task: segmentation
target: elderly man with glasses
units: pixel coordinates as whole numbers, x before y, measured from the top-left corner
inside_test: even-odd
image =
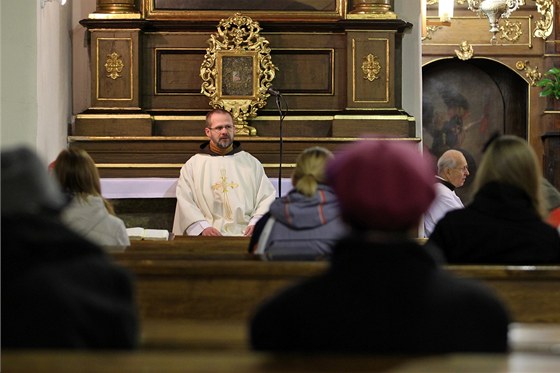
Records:
[[[457,150],[448,150],[442,154],[437,163],[436,188],[437,194],[436,198],[428,210],[424,215],[424,233],[426,237],[430,236],[436,224],[448,211],[458,209],[465,208],[462,202],[455,192],[456,188],[463,186],[469,173],[467,161],[463,153]]]
[[[205,236],[251,236],[256,222],[267,212],[276,195],[275,189],[267,176],[261,163],[253,156],[242,149],[240,143],[234,140],[235,129],[230,112],[220,109],[214,109],[207,114],[205,133],[209,140],[201,144],[201,151],[190,158],[184,165],[181,170],[176,192],[177,200],[173,230],[174,235]]]

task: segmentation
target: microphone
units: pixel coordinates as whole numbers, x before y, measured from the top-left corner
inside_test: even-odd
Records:
[[[277,90],[271,87],[270,86],[267,90],[267,93],[273,96],[281,96],[281,93]]]

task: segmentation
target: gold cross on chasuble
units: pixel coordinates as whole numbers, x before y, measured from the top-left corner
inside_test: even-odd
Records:
[[[220,172],[221,173],[220,180],[212,185],[212,190],[219,190],[221,189],[223,197],[223,201],[224,215],[225,219],[229,220],[233,220],[233,215],[231,207],[228,196],[228,190],[236,188],[239,186],[237,183],[233,182],[228,183],[225,169],[221,169]]]

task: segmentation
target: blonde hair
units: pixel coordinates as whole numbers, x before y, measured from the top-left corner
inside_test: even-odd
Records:
[[[542,173],[539,166],[535,152],[526,141],[516,136],[508,135],[499,137],[491,143],[485,152],[475,178],[474,183],[474,193],[476,193],[486,184],[494,181],[510,185],[518,188],[522,190],[530,197],[534,210],[542,217],[546,216],[541,188],[541,183]]]
[[[61,151],[56,159],[54,163],[53,172],[59,183],[65,192],[73,196],[84,200],[90,195],[101,197],[109,213],[114,214],[113,208],[109,202],[101,196],[101,191],[100,180],[98,170],[93,160],[85,150],[77,148],[69,148]]]
[[[318,184],[324,184],[326,181],[326,176],[325,171],[327,162],[333,158],[333,154],[327,149],[322,147],[312,147],[306,149],[297,157],[295,170],[292,175],[292,183],[297,191],[304,195],[309,197],[313,196],[316,192]]]

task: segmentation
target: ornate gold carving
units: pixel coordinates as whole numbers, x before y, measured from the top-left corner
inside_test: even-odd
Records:
[[[522,34],[523,34],[521,22],[511,22],[506,19],[500,27],[501,34],[500,35],[500,39],[505,39],[513,43],[517,42]]]
[[[106,62],[104,66],[108,74],[107,76],[114,80],[122,76],[119,74],[123,71],[124,64],[120,55],[115,52],[113,52],[107,56]]]
[[[474,51],[472,45],[471,45],[466,41],[462,41],[459,47],[459,50],[455,50],[455,52],[458,58],[462,60],[468,60],[472,58],[474,54]]]
[[[352,6],[353,4],[353,8],[347,15],[347,19],[396,19],[397,15],[391,11],[391,4],[389,0],[354,0]]]
[[[545,40],[551,35],[553,27],[553,23],[554,9],[553,0],[535,0],[537,7],[537,11],[542,15],[542,19],[537,21],[535,26],[534,35],[536,37],[543,38],[541,39]]]
[[[423,38],[422,36],[422,41],[427,39],[430,40],[432,39],[434,33],[439,30],[443,28],[442,26],[431,25],[427,25],[426,28],[426,34]]]
[[[364,79],[366,80],[373,81],[379,78],[379,73],[381,70],[381,66],[378,57],[372,54],[368,54],[364,59],[361,67],[364,74]]]
[[[432,38],[435,32],[441,29],[443,29],[443,26],[433,25],[427,25],[426,28],[426,34],[421,39],[422,41],[427,40],[432,40]]]
[[[215,108],[223,108],[231,113],[235,122],[237,135],[256,135],[256,129],[247,124],[247,120],[256,116],[258,109],[266,105],[266,100],[269,96],[267,90],[275,76],[275,67],[272,62],[270,54],[269,42],[259,35],[261,27],[249,17],[237,13],[228,19],[222,19],[217,28],[217,32],[208,39],[209,46],[200,70],[200,75],[203,81],[200,92],[211,98],[209,105]]]
[[[531,86],[536,86],[536,82],[540,80],[542,77],[542,73],[538,72],[538,67],[534,68],[529,67],[529,62],[530,61],[527,60],[523,61],[517,61],[516,64],[516,68],[521,71],[525,71],[526,72],[525,76],[527,77],[529,81]]]

